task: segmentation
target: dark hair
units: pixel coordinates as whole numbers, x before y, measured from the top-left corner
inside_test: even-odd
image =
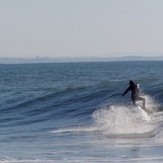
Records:
[[[129,82],[130,85],[134,85],[135,84],[131,79]]]

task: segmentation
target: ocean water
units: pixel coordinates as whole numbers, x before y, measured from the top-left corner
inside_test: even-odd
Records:
[[[156,62],[112,62],[90,63],[65,63],[43,64],[0,65],[0,163],[98,163],[119,162],[148,163],[163,162],[163,62],[160,61]],[[120,96],[128,86],[128,83],[131,79],[140,85],[142,95],[146,100],[146,109],[151,119],[149,121],[145,120],[141,112],[131,104],[130,92],[123,97]]]

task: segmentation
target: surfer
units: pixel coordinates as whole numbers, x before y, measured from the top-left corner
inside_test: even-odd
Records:
[[[139,96],[139,85],[134,83],[131,79],[129,82],[129,84],[130,86],[126,89],[122,95],[123,96],[129,91],[131,91],[131,98],[134,105],[136,105],[136,101],[142,101],[143,103],[143,109],[145,109],[145,98]]]

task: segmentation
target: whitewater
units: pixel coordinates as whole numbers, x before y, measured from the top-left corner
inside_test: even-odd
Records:
[[[152,163],[163,162],[163,99],[163,74],[163,61],[155,61],[142,62],[110,62],[78,63],[31,64],[4,65],[0,65],[0,159],[0,163],[81,163],[95,163],[117,162]],[[140,84],[141,94],[146,100],[146,111],[150,118],[150,120],[145,119],[142,113],[137,107],[133,106],[129,93],[123,97],[121,95],[128,86],[129,80],[132,80]]]

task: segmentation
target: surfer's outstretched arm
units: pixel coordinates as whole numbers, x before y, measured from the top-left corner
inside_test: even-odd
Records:
[[[123,96],[131,89],[130,86],[129,86],[122,95]]]

